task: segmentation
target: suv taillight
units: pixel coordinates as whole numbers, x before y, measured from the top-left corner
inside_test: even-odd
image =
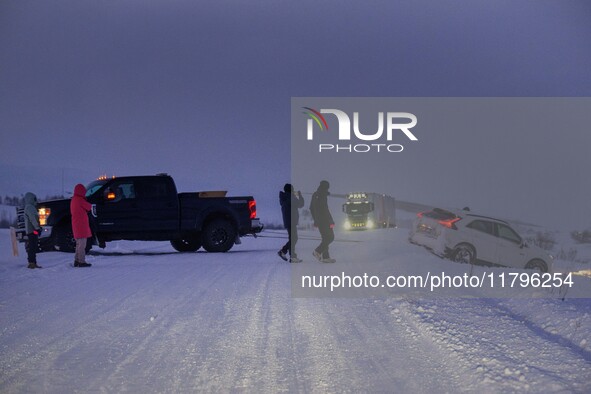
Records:
[[[444,220],[439,220],[438,223],[447,228],[457,230],[457,228],[455,225],[455,223],[462,219],[457,217],[456,218]]]
[[[250,219],[255,219],[257,216],[256,206],[256,202],[255,200],[251,200],[250,202],[249,200],[248,206],[250,213]]]

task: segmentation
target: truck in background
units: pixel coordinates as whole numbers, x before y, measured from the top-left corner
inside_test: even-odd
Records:
[[[347,194],[347,200],[342,207],[343,211],[347,216],[345,223],[345,229],[350,230],[359,230],[394,227],[396,226],[395,215],[395,199],[389,195],[378,193],[355,192]]]

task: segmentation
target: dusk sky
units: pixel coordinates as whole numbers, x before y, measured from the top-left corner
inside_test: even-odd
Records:
[[[277,193],[290,178],[290,97],[512,97],[591,96],[591,5],[589,1],[440,0],[406,1],[228,1],[140,0],[102,1],[61,0],[51,1],[5,0],[0,2],[0,145],[1,185],[11,184],[16,173],[14,165],[55,169],[57,184],[63,170],[83,176],[152,174],[164,171],[174,176],[183,191],[224,188],[232,194],[252,194],[260,201],[260,216],[278,217]],[[591,166],[581,147],[591,146],[591,133],[576,139],[578,183],[562,195],[577,194],[591,201],[591,189],[586,172]],[[403,190],[401,196],[437,204],[437,198]],[[428,164],[411,169],[409,176],[431,177]],[[570,153],[568,146],[546,160],[559,162]],[[591,226],[591,217],[572,226]],[[29,189],[41,188],[33,182]]]

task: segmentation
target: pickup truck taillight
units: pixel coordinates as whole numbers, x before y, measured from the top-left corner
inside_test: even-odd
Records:
[[[47,208],[39,208],[38,211],[39,219],[39,223],[42,227],[43,226],[47,225],[47,219],[49,216],[51,212],[51,209]]]
[[[250,202],[249,200],[248,206],[250,213],[250,219],[254,219],[257,217],[256,206],[256,202],[255,200],[251,200]]]

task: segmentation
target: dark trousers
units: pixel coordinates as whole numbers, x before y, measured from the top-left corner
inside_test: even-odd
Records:
[[[330,258],[329,250],[329,246],[334,240],[334,233],[333,229],[329,226],[319,226],[318,228],[320,232],[321,238],[321,242],[319,246],[315,250],[325,259]]]
[[[297,257],[297,253],[295,251],[295,247],[298,240],[298,236],[297,227],[295,226],[289,226],[291,227],[287,227],[288,237],[288,242],[284,245],[282,249],[281,249],[283,253],[287,254],[288,250],[289,252],[291,257]]]
[[[28,263],[37,263],[36,256],[38,249],[38,235],[33,233],[29,233],[31,234],[27,234],[28,242],[27,240],[26,246],[28,261]]]

